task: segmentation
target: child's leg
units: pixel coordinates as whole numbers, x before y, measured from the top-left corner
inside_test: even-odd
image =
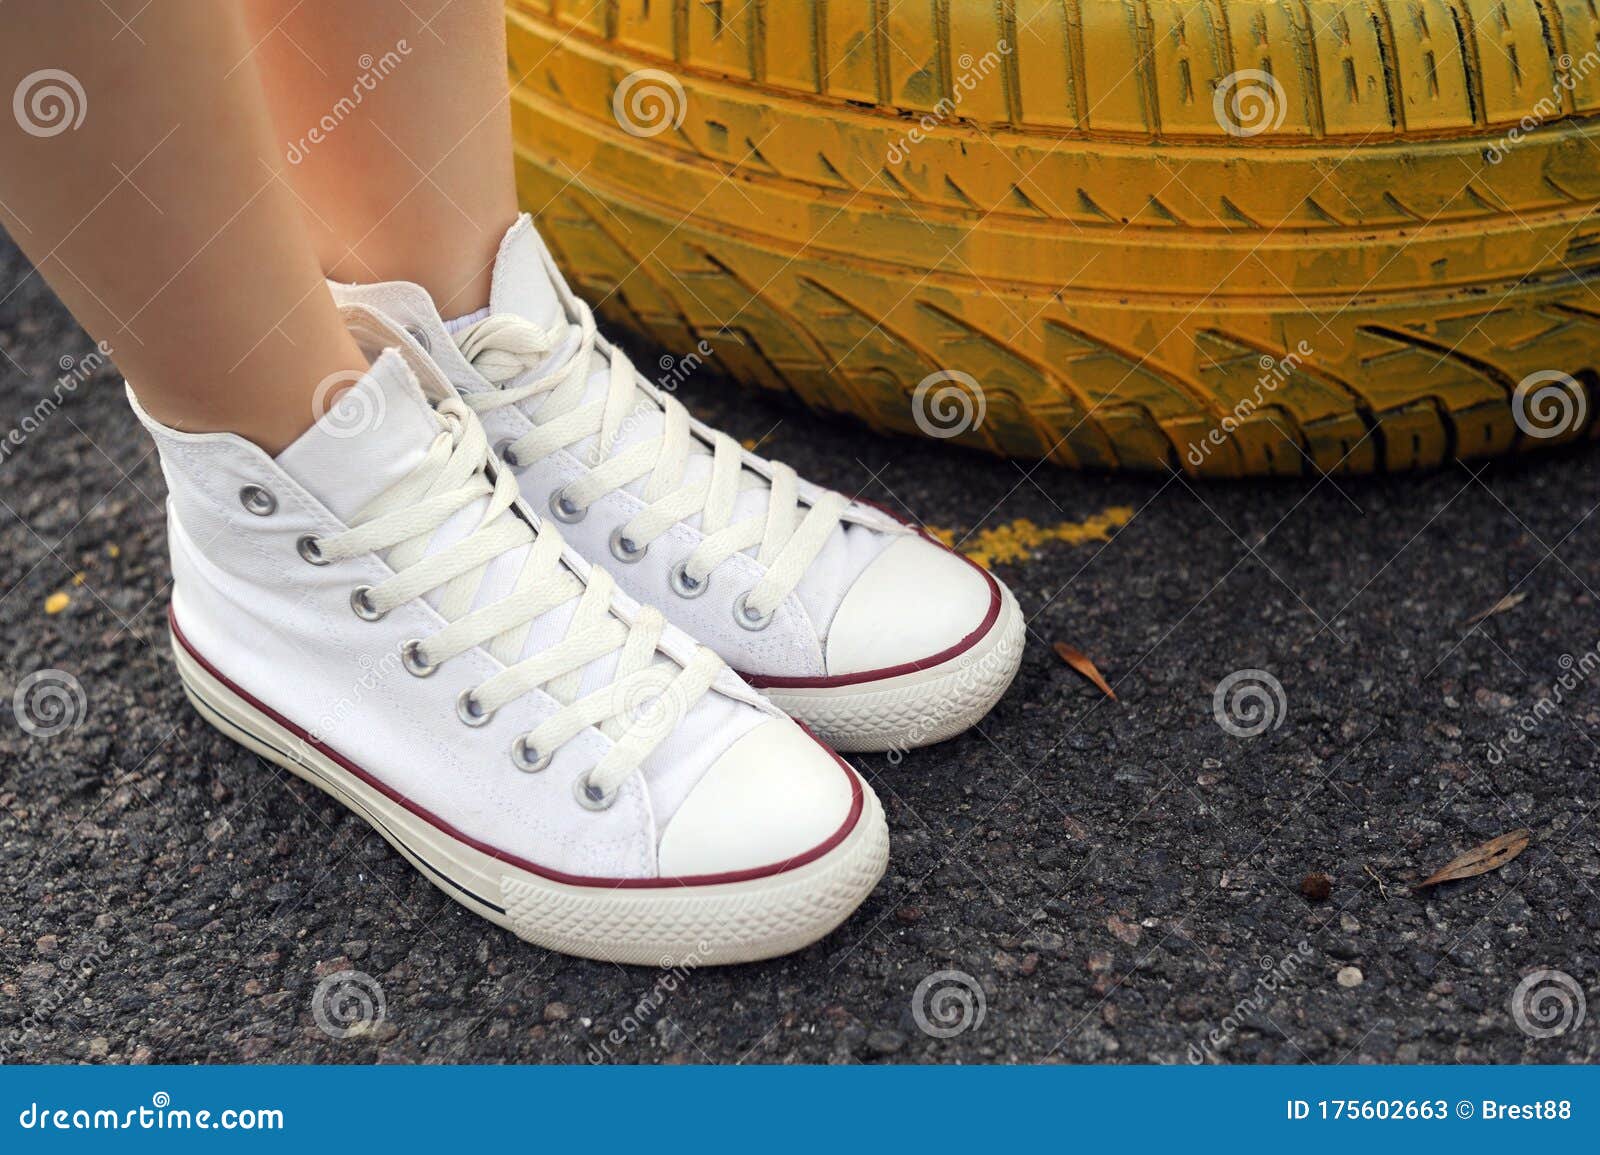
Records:
[[[438,4],[406,5],[387,0],[351,0],[335,5],[297,3],[293,0],[245,0],[282,151],[296,160],[287,173],[302,198],[311,232],[327,275],[343,281],[409,280],[427,289],[446,318],[469,313],[488,304],[490,273],[498,244],[516,214],[505,60],[504,4],[499,0],[456,0],[433,15]]]
[[[312,399],[318,383],[330,374],[366,366],[331,302],[294,193],[278,172],[287,165],[273,137],[244,20],[235,7],[206,0],[118,5],[131,28],[101,4],[62,4],[55,0],[9,0],[0,45],[0,90],[17,93],[19,116],[0,115],[0,221],[84,326],[105,343],[153,416],[188,431],[233,430],[276,453],[313,423]]]

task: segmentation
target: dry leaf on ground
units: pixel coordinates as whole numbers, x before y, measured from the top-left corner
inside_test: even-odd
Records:
[[[1518,829],[1484,843],[1462,854],[1418,885],[1417,890],[1444,882],[1474,877],[1502,867],[1519,855],[1528,846],[1531,835],[1528,829]]]
[[[1118,700],[1116,694],[1100,673],[1094,663],[1083,653],[1062,642],[1056,642],[1053,646],[1054,651],[1062,661],[1088,680],[1114,701]]]
[[[1506,595],[1489,608],[1468,619],[1465,624],[1469,626],[1473,626],[1493,616],[1510,610],[1521,604],[1528,596],[1528,591],[1520,591]]]

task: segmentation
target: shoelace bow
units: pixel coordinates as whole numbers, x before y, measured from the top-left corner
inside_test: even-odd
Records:
[[[514,479],[502,470],[491,483],[485,469],[491,457],[483,427],[459,399],[451,398],[435,406],[444,426],[416,470],[360,510],[349,530],[314,541],[316,556],[327,561],[385,551],[394,576],[351,595],[356,612],[373,618],[442,587],[439,612],[451,624],[426,639],[405,643],[406,668],[420,675],[480,644],[506,668],[461,696],[456,709],[465,723],[481,726],[499,708],[539,686],[563,705],[515,744],[512,757],[523,770],[542,770],[556,750],[591,724],[614,741],[610,751],[579,781],[579,800],[597,808],[611,803],[618,788],[710,687],[723,665],[711,651],[701,646],[682,669],[655,653],[666,623],[659,611],[644,606],[630,625],[610,612],[615,583],[602,569],[591,569],[587,588],[561,564],[562,539],[549,528],[536,533],[510,509],[519,494]],[[531,547],[511,593],[477,610],[472,608],[488,562],[524,544]],[[580,600],[562,641],[524,660],[519,657],[534,618],[576,597]],[[429,539],[452,515],[487,496],[487,505],[473,533],[428,556]],[[621,650],[613,682],[578,698],[582,669],[593,660]]]
[[[681,567],[691,587],[700,585],[728,557],[758,545],[756,560],[766,571],[739,604],[748,622],[764,624],[800,581],[848,507],[848,500],[830,491],[802,513],[797,474],[787,466],[773,462],[765,513],[733,523],[736,502],[745,484],[741,446],[728,435],[713,434],[710,475],[695,481],[686,476],[695,441],[687,410],[672,396],[661,397],[665,425],[660,435],[611,454],[641,418],[659,406],[636,385],[635,368],[620,350],[609,351],[609,385],[603,398],[583,403],[598,332],[591,309],[580,301],[578,322],[564,321],[547,329],[512,314],[494,314],[464,329],[455,339],[463,354],[497,390],[463,397],[480,414],[548,393],[538,424],[509,447],[513,466],[520,467],[589,438],[597,438],[588,456],[589,473],[565,487],[559,498],[580,511],[609,492],[650,475],[641,497],[647,506],[618,531],[630,552],[641,551],[678,522],[699,513],[704,538]],[[560,366],[517,384],[510,384],[536,368],[549,354],[572,344],[576,347]]]

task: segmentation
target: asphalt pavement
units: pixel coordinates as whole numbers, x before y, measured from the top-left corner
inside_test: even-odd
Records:
[[[853,757],[886,803],[893,842],[889,875],[860,911],[827,940],[792,957],[743,968],[661,971],[574,960],[531,947],[446,900],[365,825],[324,796],[211,731],[188,706],[174,672],[163,619],[169,584],[157,459],[122,399],[116,374],[8,242],[1,248],[0,340],[0,427],[0,514],[0,1060],[30,1062],[1594,1062],[1600,1055],[1600,707],[1600,458],[1584,450],[1412,476],[1202,484],[1178,475],[1086,475],[987,458],[934,441],[889,440],[696,373],[680,390],[694,411],[820,482],[907,513],[984,559],[1012,586],[1031,621],[1023,670],[1008,697],[973,733],[902,758]],[[1424,887],[1422,881],[1462,853],[1522,829],[1527,849],[1484,874]],[[1056,654],[1055,642],[1084,654],[1115,692],[1114,701]]]

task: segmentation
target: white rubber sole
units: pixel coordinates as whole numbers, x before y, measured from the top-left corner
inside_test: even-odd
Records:
[[[665,887],[578,886],[556,881],[490,856],[418,816],[293,733],[217,679],[174,638],[172,647],[186,694],[204,718],[224,734],[322,790],[358,814],[449,897],[528,942],[560,952],[598,960],[669,967],[731,964],[783,955],[816,942],[841,924],[873,890],[887,866],[888,832],[881,804],[863,781],[863,808],[850,832],[824,855],[790,870],[742,881]]]
[[[1006,692],[1020,667],[1027,624],[1011,592],[1001,586],[1001,611],[987,633],[967,651],[939,665],[874,681],[842,686],[810,688],[773,687],[762,690],[776,706],[808,725],[827,744],[840,751],[862,752],[903,751],[943,741],[971,728],[987,714]]]

